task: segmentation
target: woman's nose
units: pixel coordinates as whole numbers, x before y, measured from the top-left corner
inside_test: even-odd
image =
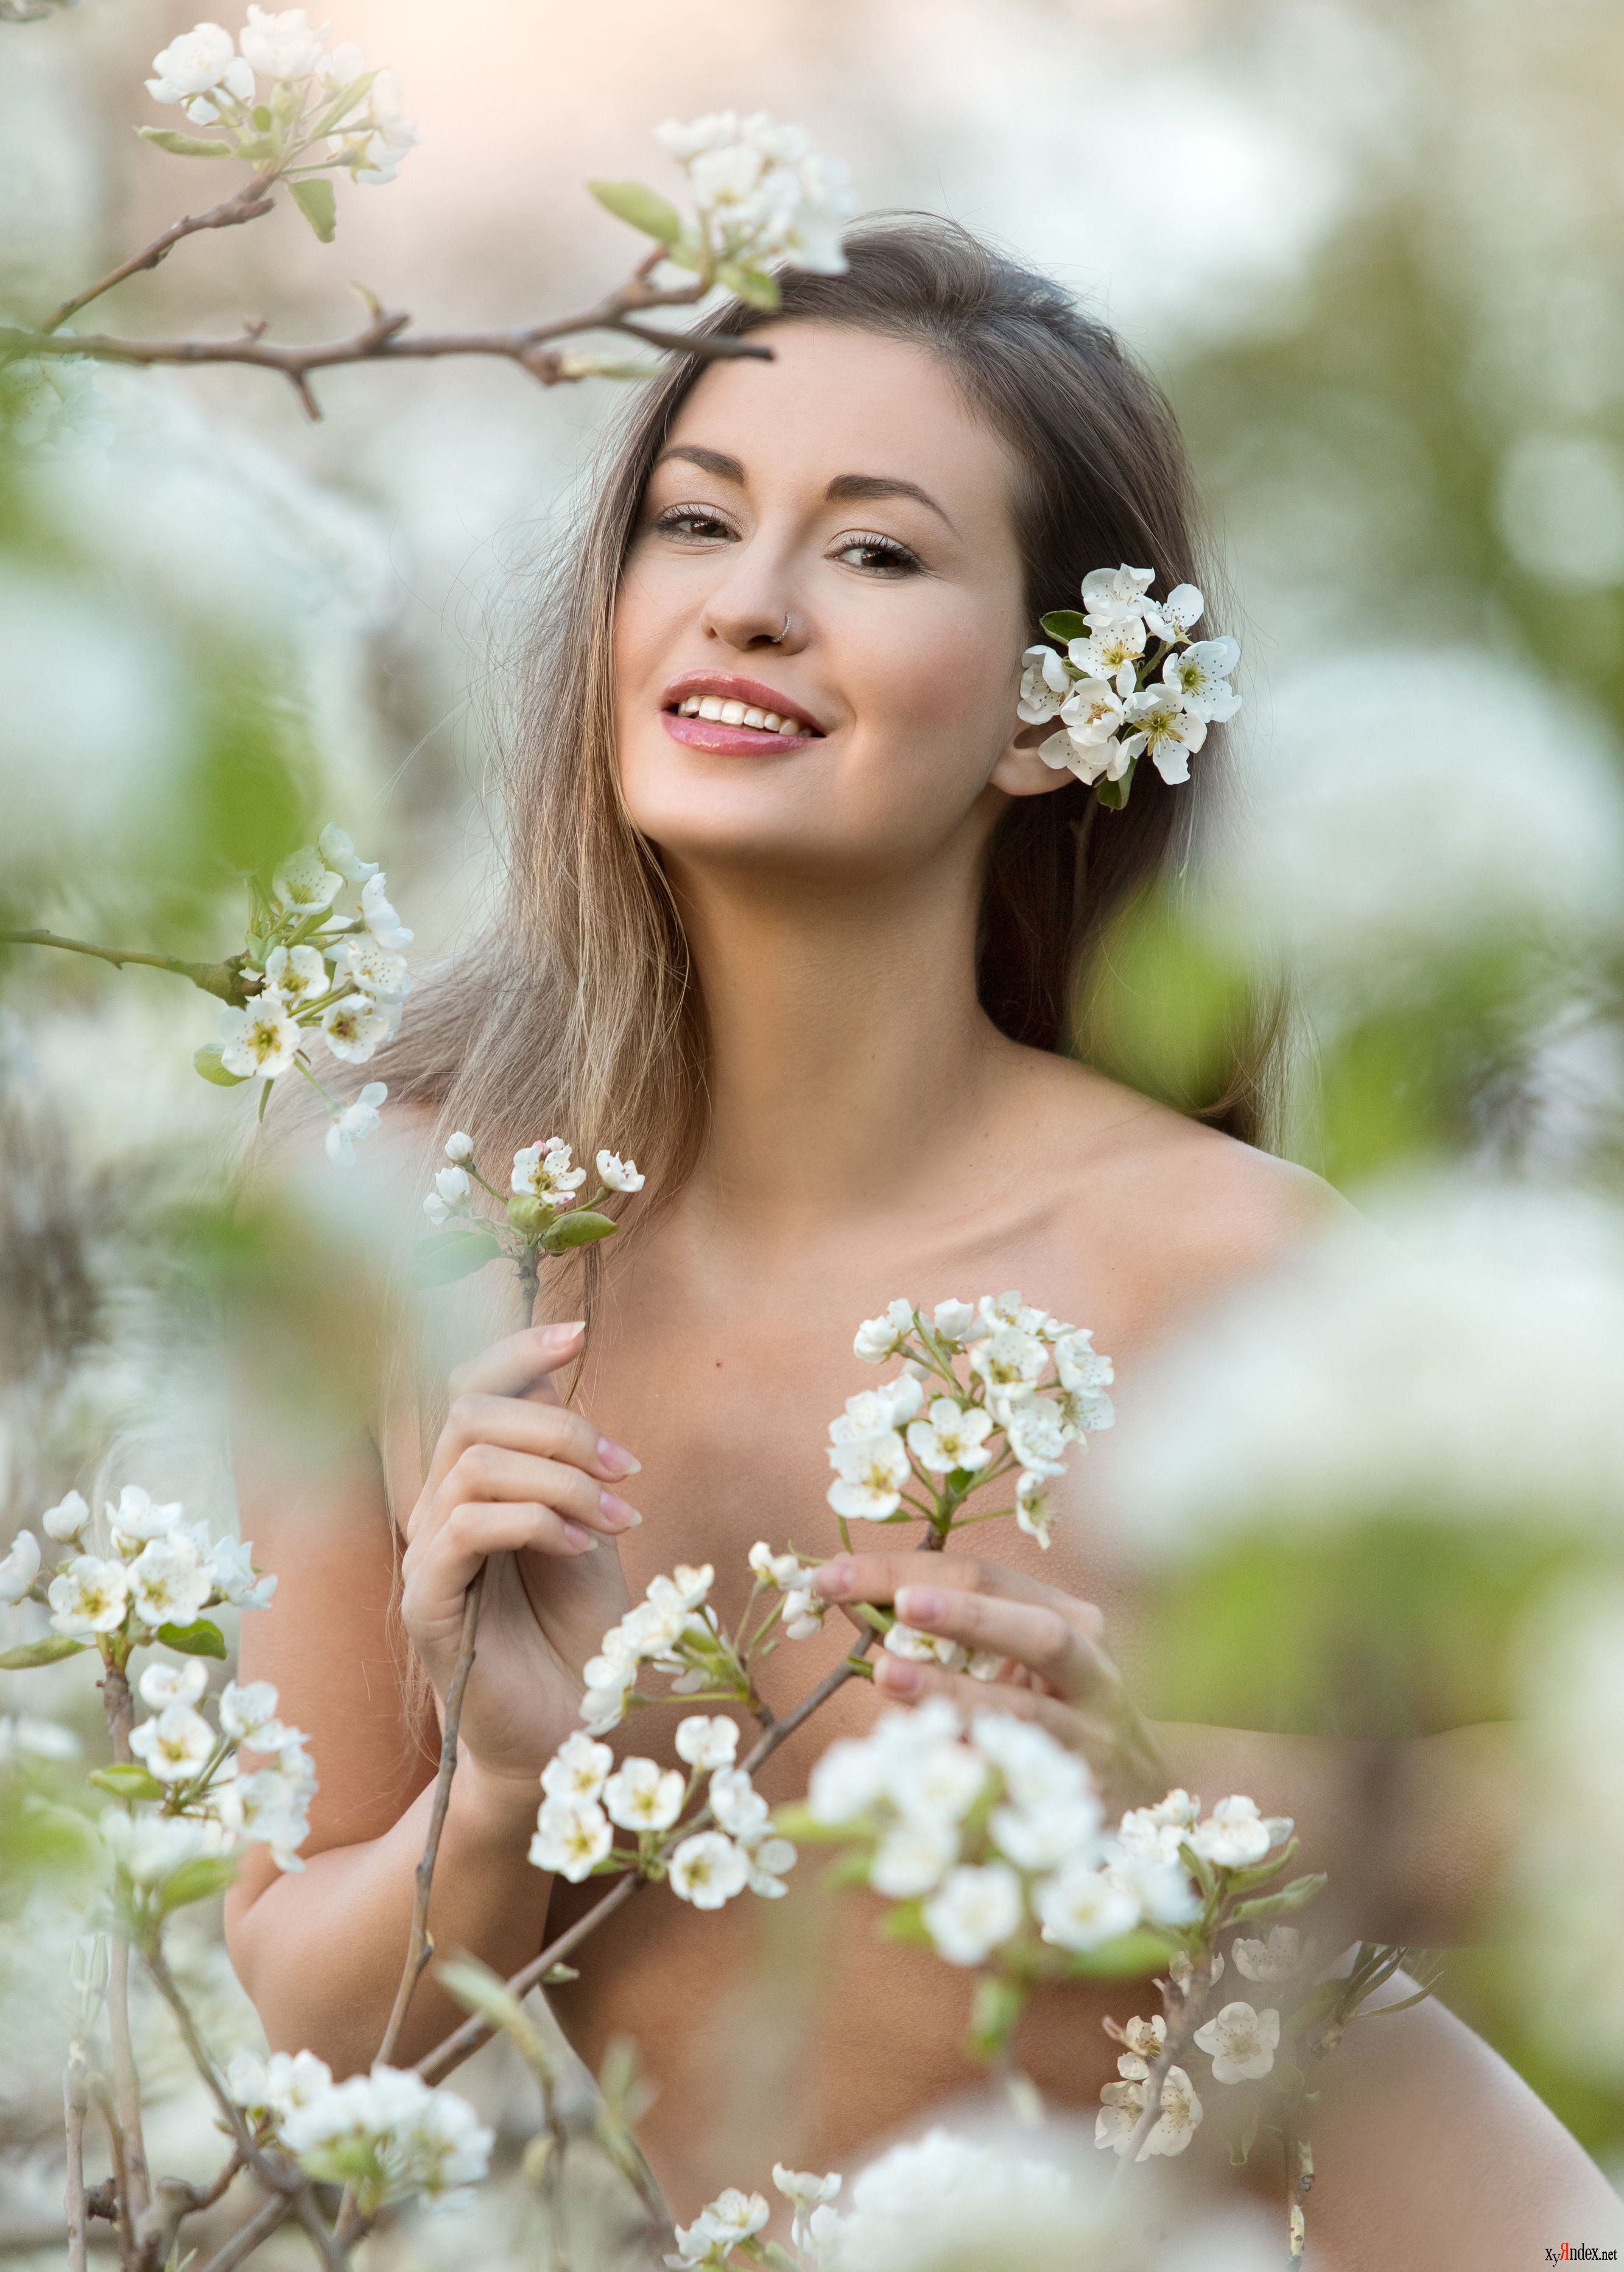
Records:
[[[716,594],[705,609],[702,618],[703,631],[723,645],[741,653],[772,646],[784,652],[796,652],[806,643],[804,613],[794,607],[789,596],[775,587],[745,591],[736,589]]]

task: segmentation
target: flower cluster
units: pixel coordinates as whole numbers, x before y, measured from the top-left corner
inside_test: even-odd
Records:
[[[181,106],[192,125],[220,131],[207,138],[153,128],[141,130],[145,138],[179,156],[241,158],[262,175],[288,180],[295,199],[324,242],[333,235],[332,183],[323,177],[341,170],[361,183],[393,182],[402,160],[422,137],[405,116],[400,82],[388,70],[371,70],[353,41],[326,45],[326,27],[313,27],[303,8],[273,12],[251,4],[238,39],[217,24],[205,22],[176,38],[155,57],[146,89],[158,103]]]
[[[852,1397],[830,1426],[829,1460],[836,1478],[827,1497],[842,1521],[902,1522],[922,1516],[945,1538],[969,1493],[1012,1474],[1015,1476],[1014,1513],[1020,1527],[1046,1547],[1049,1543],[1048,1486],[1065,1472],[1066,1448],[1112,1424],[1111,1359],[1094,1351],[1091,1334],[1032,1308],[1014,1291],[970,1303],[952,1299],[937,1304],[930,1320],[901,1297],[859,1327],[854,1345],[857,1357],[876,1364],[901,1356],[904,1368],[894,1380]]]
[[[437,1171],[423,1208],[438,1232],[451,1227],[451,1236],[424,1238],[418,1249],[418,1274],[425,1282],[446,1283],[504,1252],[521,1266],[543,1252],[554,1256],[610,1236],[618,1224],[598,1209],[611,1194],[632,1195],[643,1189],[646,1179],[633,1162],[606,1148],[596,1152],[597,1188],[588,1201],[579,1198],[588,1171],[574,1163],[573,1147],[560,1137],[545,1138],[514,1153],[507,1192],[485,1178],[476,1164],[473,1139],[459,1130],[445,1144],[445,1166]],[[503,1210],[499,1228],[481,1212],[475,1199],[477,1188]]]
[[[696,228],[672,244],[671,258],[678,264],[734,286],[745,282],[745,297],[757,297],[747,283],[775,258],[802,269],[833,274],[846,267],[840,231],[856,207],[842,162],[816,153],[804,131],[757,112],[743,118],[730,111],[708,115],[689,123],[669,120],[656,130],[657,139],[685,168],[696,208]]]
[[[1204,610],[1204,597],[1193,584],[1180,584],[1159,602],[1149,595],[1155,572],[1125,565],[1087,574],[1081,587],[1085,611],[1059,610],[1044,616],[1041,626],[1064,650],[1042,643],[1027,649],[1017,712],[1029,724],[1060,719],[1060,728],[1039,746],[1044,762],[1096,787],[1101,803],[1118,808],[1126,803],[1134,765],[1142,753],[1170,785],[1187,780],[1190,757],[1204,744],[1209,726],[1231,719],[1241,703],[1230,681],[1240,657],[1238,643],[1229,636],[1192,641],[1189,635]]]
[[[86,1645],[95,1641],[123,1657],[137,1643],[174,1639],[174,1629],[185,1628],[210,1646],[221,1637],[213,1625],[197,1626],[204,1611],[222,1602],[244,1610],[266,1607],[277,1581],[255,1570],[248,1542],[212,1538],[205,1523],[185,1521],[180,1503],[154,1504],[146,1491],[131,1484],[106,1513],[109,1552],[91,1551],[97,1537],[90,1507],[79,1491],[71,1491],[41,1518],[47,1536],[77,1551],[56,1566],[46,1591],[55,1633]],[[0,1603],[41,1597],[41,1548],[33,1530],[24,1528],[0,1564]]]
[[[749,1700],[752,1693],[745,1669],[707,1599],[715,1575],[713,1565],[677,1566],[671,1575],[657,1574],[650,1581],[644,1598],[604,1634],[601,1651],[585,1666],[580,1718],[590,1731],[598,1735],[619,1723],[636,1697],[637,1682],[643,1665],[671,1677],[675,1693]]]
[[[361,1065],[395,1034],[411,981],[400,950],[413,940],[386,896],[386,880],[376,863],[361,860],[346,832],[328,826],[315,846],[300,848],[276,868],[267,893],[255,883],[252,925],[242,964],[242,983],[251,999],[222,1011],[216,1041],[196,1052],[195,1064],[206,1079],[228,1087],[257,1078],[271,1083],[296,1068],[320,1091],[331,1113],[326,1148],[336,1164],[353,1164],[355,1141],[375,1132],[387,1087],[370,1081],[348,1105],[332,1096],[318,1079],[308,1053],[318,1032],[328,1055],[346,1065]],[[345,893],[354,894],[351,905],[338,904]]]
[[[665,1877],[678,1897],[702,1910],[717,1909],[746,1889],[770,1899],[785,1893],[784,1876],[796,1861],[795,1847],[773,1832],[768,1808],[745,1770],[734,1765],[739,1730],[731,1720],[697,1715],[683,1719],[676,1733],[676,1747],[689,1772],[633,1755],[617,1764],[609,1746],[580,1731],[568,1738],[542,1772],[543,1796],[528,1857],[537,1866],[578,1883],[588,1875],[635,1869],[647,1877]],[[708,1794],[686,1835],[668,1839],[694,1800],[707,1772]],[[615,1845],[614,1827],[630,1832],[637,1842],[628,1849]]]
[[[677,2253],[666,2255],[663,2262],[676,2272],[695,2272],[695,2268],[729,2266],[736,2249],[743,2249],[748,2261],[762,2261],[764,2253],[756,2238],[768,2223],[772,2210],[765,2196],[730,2186],[706,2207],[691,2227],[676,2227]],[[810,2250],[814,2261],[820,2261],[823,2246],[834,2237],[835,2214],[828,2206],[840,2192],[843,2181],[838,2172],[821,2176],[774,2164],[774,2186],[794,2208],[792,2240],[798,2257]]]
[[[227,2089],[252,2126],[259,2142],[279,2142],[296,2156],[309,2175],[332,2183],[354,2185],[357,2208],[369,2216],[388,2204],[418,2194],[442,2201],[485,2178],[495,2138],[466,2100],[448,2089],[429,2086],[415,2073],[382,2065],[335,2083],[325,2061],[307,2052],[272,2053],[266,2060],[249,2052],[236,2053],[226,2072]]]

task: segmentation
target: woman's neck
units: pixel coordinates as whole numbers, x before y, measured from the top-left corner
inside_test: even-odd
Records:
[[[976,896],[973,875],[950,877],[931,868],[910,876],[864,878],[842,888],[732,873],[685,874],[677,888],[707,1020],[709,1130],[694,1195],[752,1232],[794,1234],[805,1221],[885,1204],[910,1187],[983,1124],[984,1089],[1005,1044],[978,1005],[975,982]]]

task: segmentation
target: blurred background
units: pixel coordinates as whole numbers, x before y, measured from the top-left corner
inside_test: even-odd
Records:
[[[1182,1457],[1129,1471],[1122,1521],[1156,1542],[1151,1708],[1283,1725],[1404,1732],[1517,1713],[1528,1723],[1539,1794],[1499,1944],[1449,1957],[1443,1986],[1610,2168],[1624,2171],[1624,2016],[1617,1981],[1624,1611],[1620,1605],[1624,949],[1624,21],[1598,0],[727,0],[582,9],[558,0],[333,0],[333,30],[398,72],[424,140],[386,189],[340,188],[337,243],[322,248],[291,213],[192,242],[104,303],[109,329],[218,333],[262,315],[288,340],[350,328],[355,281],[437,326],[513,323],[593,300],[628,269],[639,243],[586,196],[585,177],[634,176],[676,191],[650,128],[728,105],[793,119],[849,166],[863,206],[941,210],[1047,266],[1122,333],[1168,388],[1190,442],[1246,658],[1247,808],[1185,901],[1125,937],[1103,1028],[1126,1077],[1186,1098],[1236,983],[1286,963],[1298,1007],[1284,1145],[1391,1224],[1421,1267],[1397,1293],[1334,1258],[1241,1316],[1249,1394],[1225,1397],[1186,1352],[1164,1383]],[[326,377],[318,425],[266,374],[0,373],[18,414],[0,482],[0,905],[4,921],[217,953],[241,935],[221,864],[333,814],[388,871],[423,958],[458,933],[490,856],[483,781],[528,570],[547,558],[618,395],[608,381],[543,391],[511,367],[451,362]],[[170,980],[18,951],[0,963],[0,1244],[16,1291],[0,1336],[0,1518],[9,1531],[104,1458],[230,1521],[213,1411],[176,1351],[199,1326],[169,1234],[202,1218],[240,1134],[230,1100],[191,1072],[213,1005]],[[26,321],[219,188],[136,139],[152,57],[193,15],[157,0],[89,0],[0,27],[0,314]],[[45,1715],[96,1747],[94,1697],[70,1668],[0,1678],[0,1726],[31,1776],[58,1773],[14,1715]],[[49,2223],[56,2072],[41,2049],[0,2111]],[[204,1937],[194,1957],[228,2003],[231,1984]]]

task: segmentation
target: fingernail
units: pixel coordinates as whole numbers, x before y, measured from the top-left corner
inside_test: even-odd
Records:
[[[922,1685],[923,1677],[920,1668],[911,1662],[889,1655],[882,1655],[876,1666],[876,1682],[891,1693],[902,1696],[917,1694]]]
[[[585,1330],[584,1319],[554,1324],[546,1330],[549,1342],[554,1345],[562,1345]]]
[[[822,1566],[814,1574],[812,1582],[814,1590],[832,1600],[845,1598],[851,1589],[853,1574],[851,1563],[842,1558],[837,1558]]]
[[[604,1516],[617,1528],[628,1528],[640,1525],[642,1518],[638,1511],[616,1494],[606,1491],[601,1494],[601,1509]]]
[[[573,1523],[565,1522],[563,1528],[563,1534],[565,1543],[574,1552],[584,1552],[595,1550],[597,1543],[591,1534]]]
[[[916,1628],[931,1628],[945,1616],[946,1602],[941,1593],[932,1588],[911,1586],[898,1590],[895,1604],[898,1614],[903,1622]]]
[[[641,1461],[606,1434],[598,1438],[597,1453],[600,1462],[611,1476],[617,1478],[640,1472]]]

